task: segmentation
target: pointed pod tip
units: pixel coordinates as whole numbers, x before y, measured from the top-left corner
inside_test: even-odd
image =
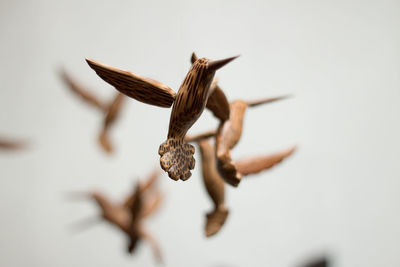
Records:
[[[261,99],[252,101],[248,101],[246,102],[249,107],[253,107],[258,106],[264,104],[275,102],[281,100],[287,99],[292,97],[292,95],[280,95],[282,96],[270,97]]]
[[[224,59],[211,61],[208,64],[208,70],[213,71],[215,71],[224,66],[235,59],[241,55],[238,55],[236,56]]]
[[[298,145],[297,144],[291,147],[292,148],[287,149],[286,153],[289,155],[290,155],[297,151],[298,149]]]
[[[90,65],[88,66],[92,66],[98,64],[98,62],[94,60],[87,58],[85,58],[85,61]]]
[[[277,100],[282,100],[287,99],[294,98],[294,95],[292,94],[287,94],[285,95],[284,95],[276,97]]]
[[[89,66],[92,66],[94,61],[88,58],[85,58],[85,60]]]
[[[198,58],[195,53],[196,52],[192,52],[191,59],[191,63],[193,64]]]

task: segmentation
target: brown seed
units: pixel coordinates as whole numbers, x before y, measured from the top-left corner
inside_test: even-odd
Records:
[[[225,183],[216,168],[215,154],[214,149],[212,145],[206,140],[204,139],[197,142],[200,149],[201,158],[202,164],[202,169],[203,181],[206,189],[214,204],[214,210],[206,214],[206,218],[205,233],[207,237],[211,236],[216,234],[224,224],[228,215],[228,210],[225,204]]]
[[[7,139],[0,139],[0,150],[17,150],[24,149],[27,147],[27,143],[25,142],[13,140]]]
[[[188,138],[191,140],[197,142],[199,147],[201,156],[203,181],[207,192],[214,204],[214,209],[210,212],[206,214],[206,218],[205,233],[207,237],[217,234],[221,228],[225,224],[229,211],[225,204],[225,182],[217,168],[216,163],[215,151],[213,147],[206,138]],[[291,155],[295,149],[294,147],[271,155],[242,159],[234,163],[230,161],[232,163],[235,173],[241,177],[261,172],[270,168],[282,161],[285,158]]]
[[[208,99],[210,86],[216,70],[236,58],[234,57],[222,60],[212,61],[205,58],[198,59],[192,66],[182,84],[179,90],[171,112],[170,123],[168,134],[168,140],[179,140],[179,146],[176,147],[172,146],[170,151],[171,155],[161,155],[161,164],[163,164],[162,157],[174,157],[181,161],[186,168],[180,169],[176,169],[176,165],[170,166],[169,168],[175,167],[173,172],[169,172],[169,176],[173,179],[177,179],[188,176],[190,171],[190,166],[194,166],[194,159],[191,152],[195,149],[189,145],[189,148],[183,140],[187,132],[200,116],[204,109]],[[182,150],[190,153],[192,155],[188,155],[184,153],[178,153],[177,147],[182,147]],[[167,165],[162,168],[167,169]]]
[[[109,132],[111,127],[119,116],[125,98],[123,94],[117,93],[112,101],[108,104],[98,99],[97,97],[84,87],[76,82],[65,70],[61,70],[61,77],[71,91],[83,99],[87,103],[101,110],[104,115],[104,119],[103,126],[98,138],[99,143],[105,152],[110,153],[114,151],[113,147],[109,138]]]
[[[122,93],[141,102],[162,107],[170,107],[175,99],[175,92],[167,86],[157,81],[126,71],[92,60],[86,59],[87,62],[92,69],[105,81],[113,86]]]
[[[107,197],[100,193],[96,192],[87,194],[77,193],[73,194],[74,198],[84,196],[89,197],[96,201],[102,211],[101,216],[102,218],[125,233],[128,238],[128,250],[131,254],[136,247],[137,242],[143,239],[148,241],[152,248],[155,256],[157,260],[161,261],[161,252],[156,242],[144,228],[143,223],[144,219],[154,213],[160,205],[162,199],[160,193],[154,189],[155,183],[159,173],[153,172],[149,177],[145,183],[136,183],[134,191],[126,200],[119,204],[111,202]]]
[[[171,113],[167,140],[159,146],[160,164],[163,170],[167,172],[170,178],[174,180],[187,180],[191,175],[191,171],[194,167],[195,162],[193,157],[194,151],[194,147],[187,144],[184,140],[186,133],[201,115],[205,107],[210,94],[215,91],[215,86],[211,86],[216,71],[237,57],[232,57],[224,59],[212,61],[205,58],[197,59],[193,64],[179,89],[177,94],[167,86],[161,83],[130,72],[124,71],[92,60],[86,59],[90,67],[105,81],[112,85],[119,91],[124,94],[144,103],[150,104],[162,107],[168,107],[173,104]]]
[[[295,151],[296,147],[292,147],[292,148],[272,154],[258,157],[246,158],[241,160],[235,161],[235,165],[238,172],[245,176],[252,174],[256,174],[260,172],[271,168],[289,156]]]
[[[286,96],[280,96],[282,97],[267,98],[250,102],[250,101],[237,100],[230,103],[230,115],[229,120],[221,121],[217,131],[216,144],[217,166],[224,180],[233,186],[238,186],[241,180],[242,174],[236,170],[235,164],[232,161],[231,154],[231,150],[236,146],[240,139],[242,134],[243,124],[245,112],[248,106],[252,107],[263,104],[269,103],[286,98]]]
[[[76,81],[63,69],[60,72],[60,76],[63,81],[71,91],[81,98],[83,101],[93,106],[94,107],[106,112],[108,108],[108,104],[102,101],[83,86]]]

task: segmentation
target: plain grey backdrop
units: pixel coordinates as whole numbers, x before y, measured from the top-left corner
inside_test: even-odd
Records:
[[[198,163],[191,179],[186,182],[173,182],[164,173],[159,184],[166,198],[159,213],[148,221],[147,226],[159,241],[167,266],[251,266],[292,267],[312,256],[328,255],[337,267],[399,266],[400,216],[399,112],[400,82],[400,1],[75,1],[21,1],[1,0],[0,5],[0,136],[29,140],[30,148],[24,152],[0,153],[0,266],[154,266],[155,262],[149,246],[144,242],[133,256],[125,254],[125,238],[105,223],[78,234],[72,232],[71,227],[76,221],[98,214],[98,208],[90,202],[70,202],[65,197],[66,191],[100,189],[117,201],[130,192],[136,179],[145,177],[158,163],[158,145],[166,139],[170,111],[129,100],[111,134],[117,150],[112,157],[101,152],[96,140],[102,121],[100,114],[84,104],[63,85],[57,71],[63,67],[106,100],[116,92],[90,69],[83,58],[87,57],[158,80],[177,90],[190,66],[189,59],[193,50],[201,57],[217,59],[240,54],[239,58],[217,72],[221,86],[230,100],[292,94],[292,99],[247,110],[242,139],[232,155],[236,158],[272,152],[297,144],[298,151],[280,165],[257,176],[246,178],[237,189],[227,186],[227,203],[232,211],[225,226],[217,236],[207,239],[203,236],[204,214],[211,209],[211,203],[203,188],[198,153],[196,157]],[[197,133],[216,126],[217,122],[207,110],[190,132]]]

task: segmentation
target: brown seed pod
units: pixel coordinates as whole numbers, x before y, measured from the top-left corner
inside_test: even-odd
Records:
[[[16,150],[25,149],[27,146],[26,142],[19,141],[7,139],[0,139],[0,150],[5,150],[3,151],[10,150]]]
[[[63,69],[61,72],[61,77],[62,79],[71,91],[83,99],[85,102],[98,109],[104,114],[104,121],[103,126],[98,138],[99,143],[105,152],[112,153],[114,150],[109,137],[109,131],[111,127],[119,116],[125,98],[123,94],[117,93],[112,101],[108,104],[103,102],[83,86],[78,83]]]
[[[96,108],[100,109],[101,111],[106,112],[108,108],[108,104],[102,101],[96,96],[76,81],[63,69],[60,72],[60,76],[63,81],[72,92],[78,96],[85,102],[91,105]]]
[[[193,157],[194,151],[194,147],[186,143],[183,139],[190,128],[200,116],[204,109],[209,95],[209,89],[216,70],[220,68],[237,57],[233,57],[223,60],[213,61],[203,58],[197,60],[192,66],[180,88],[173,106],[171,114],[167,141],[163,143],[160,147],[159,153],[161,157],[160,162],[163,169],[168,172],[171,179],[178,180],[178,179],[187,180],[191,175],[190,170],[194,168],[195,162]]]
[[[225,59],[213,61],[204,58],[197,59],[193,64],[179,89],[177,94],[167,86],[159,82],[125,71],[91,60],[87,59],[89,66],[104,80],[113,86],[122,93],[144,103],[150,104],[162,107],[168,107],[173,104],[171,113],[167,140],[159,146],[160,164],[163,170],[167,172],[170,178],[174,180],[187,180],[191,175],[191,170],[195,167],[194,152],[194,147],[186,143],[184,139],[187,132],[201,115],[212,92],[211,85],[216,71],[237,57],[232,57]]]
[[[205,235],[208,237],[216,234],[224,224],[228,215],[228,210],[225,204],[225,183],[216,168],[215,153],[214,149],[208,141],[204,139],[205,140],[198,141],[198,144],[200,151],[202,163],[202,167],[203,181],[206,189],[214,204],[214,210],[206,215]]]
[[[251,107],[272,102],[286,98],[286,96],[282,96],[280,97],[266,98],[264,99],[248,102],[241,100],[237,100],[230,103],[230,115],[229,120],[221,121],[217,131],[216,142],[216,155],[218,159],[217,164],[219,170],[224,180],[233,186],[238,186],[242,178],[240,172],[237,171],[235,165],[232,161],[231,154],[231,150],[236,146],[240,139],[242,134],[244,115],[247,107]]]
[[[170,107],[175,99],[175,92],[167,86],[157,81],[126,71],[92,60],[86,59],[87,62],[92,69],[105,81],[113,86],[123,94],[135,99],[141,102],[162,107]]]
[[[117,93],[115,97],[109,106],[104,120],[103,127],[98,139],[100,144],[106,152],[111,153],[113,152],[113,147],[109,139],[109,131],[112,126],[115,122],[119,115],[124,102],[125,97],[122,93]]]
[[[134,192],[128,196],[126,200],[119,204],[117,203],[113,203],[104,195],[98,192],[88,193],[90,194],[75,193],[74,196],[82,196],[89,197],[97,202],[101,210],[101,217],[105,220],[119,229],[127,235],[128,239],[128,246],[127,251],[133,253],[138,242],[143,239],[148,241],[152,248],[156,259],[160,262],[162,260],[160,250],[157,243],[143,227],[143,220],[155,212],[161,203],[161,196],[159,192],[154,190],[155,182],[158,176],[154,171],[143,185],[141,182],[136,184]],[[94,222],[92,220],[88,222]]]
[[[214,205],[214,209],[206,215],[205,233],[207,237],[214,235],[219,232],[219,231],[226,221],[229,212],[225,204],[225,182],[217,168],[214,146],[211,145],[208,140],[207,134],[201,134],[201,135],[185,138],[189,142],[196,142],[199,147],[201,156],[203,181],[207,192],[211,199]],[[259,173],[260,172],[269,169],[280,162],[285,158],[291,155],[294,151],[295,147],[273,154],[255,157],[247,158],[232,162],[233,167],[240,177]]]
[[[267,103],[269,103],[286,98],[288,96],[281,96],[252,101],[237,100],[230,103],[230,116],[229,120],[221,121],[217,131],[211,130],[196,136],[188,137],[185,139],[189,142],[195,141],[196,142],[215,136],[216,138],[216,146],[217,166],[221,175],[226,182],[233,186],[238,186],[241,180],[243,174],[247,174],[245,170],[243,169],[243,173],[237,169],[237,163],[232,162],[231,151],[238,143],[241,137],[243,126],[244,115],[247,107],[252,107]],[[259,160],[261,164],[259,168],[262,170],[264,169],[264,164],[273,164],[266,162],[269,160],[273,162],[273,160],[270,155],[265,158],[254,158],[251,160]],[[246,166],[247,163],[239,161],[240,167],[242,168],[254,168],[255,171],[257,164]],[[248,173],[252,173],[253,170]]]
[[[292,147],[292,148],[278,152],[277,153],[263,156],[253,157],[235,161],[235,165],[238,172],[244,176],[252,174],[256,174],[264,170],[271,168],[282,161],[289,156],[295,151],[296,147]]]

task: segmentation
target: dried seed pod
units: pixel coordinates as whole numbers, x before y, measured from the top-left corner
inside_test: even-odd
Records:
[[[144,199],[143,193],[140,189],[140,185],[136,183],[136,187],[132,197],[132,201],[129,206],[126,207],[130,210],[131,217],[129,229],[136,229],[140,222],[142,218],[143,211]]]
[[[111,202],[106,196],[98,192],[94,192],[89,195],[96,201],[99,206],[102,212],[101,216],[107,221],[120,229],[125,233],[129,232],[131,220],[129,210],[122,206]]]
[[[279,163],[289,156],[295,151],[296,147],[292,147],[292,148],[278,152],[277,153],[264,156],[262,156],[247,158],[241,160],[235,161],[235,165],[238,172],[244,176],[252,174],[256,174],[264,170],[270,169],[275,165]]]
[[[77,82],[63,69],[60,71],[60,75],[62,79],[69,89],[78,96],[84,101],[89,104],[96,108],[100,109],[101,111],[106,112],[108,108],[108,104],[102,101],[83,86]]]
[[[214,210],[206,214],[205,235],[209,237],[216,234],[221,228],[224,224],[229,213],[227,208],[225,205],[225,189],[224,182],[216,168],[215,155],[214,149],[206,139],[204,134],[199,137],[199,136],[192,138],[186,138],[192,141],[196,141],[199,146],[201,157],[202,163],[202,167],[203,181],[207,191],[214,204]]]
[[[216,155],[218,159],[217,163],[218,169],[222,176],[225,181],[234,186],[238,186],[241,180],[242,176],[237,171],[232,161],[231,154],[231,149],[237,144],[240,139],[242,132],[243,123],[243,119],[247,106],[246,102],[239,100],[230,103],[230,119],[221,123],[217,131],[216,142]]]
[[[110,104],[107,110],[107,113],[104,122],[104,129],[107,129],[114,123],[118,116],[122,106],[123,106],[124,100],[125,98],[123,94],[119,93],[117,93],[114,98],[112,102]]]
[[[168,172],[171,179],[178,180],[178,179],[187,180],[191,175],[190,170],[193,169],[195,164],[193,156],[194,152],[194,147],[186,143],[184,139],[187,132],[200,116],[204,109],[209,95],[209,89],[216,70],[222,67],[237,57],[222,59],[224,60],[211,61],[205,58],[198,59],[192,66],[180,88],[173,106],[171,114],[168,135],[168,139],[160,147],[159,153],[161,157],[160,162],[163,169]]]
[[[225,183],[216,168],[215,153],[213,146],[206,140],[202,140],[198,142],[201,155],[202,163],[202,167],[203,181],[207,191],[212,200],[214,204],[214,210],[206,215],[205,235],[208,237],[216,234],[224,224],[228,215],[228,210],[225,204]]]
[[[204,184],[208,193],[213,201],[215,207],[217,207],[224,204],[225,198],[225,194],[224,185],[225,183],[218,172],[216,168],[215,155],[214,149],[211,145],[207,140],[203,140],[198,142],[199,147],[201,155],[202,163],[202,171]]]
[[[220,87],[216,86],[215,90],[212,92],[209,98],[207,103],[206,108],[210,110],[213,114],[216,117],[221,121],[225,121],[229,119],[230,114],[229,103],[224,93]]]
[[[124,95],[120,93],[117,93],[115,97],[109,106],[104,121],[103,128],[100,134],[98,139],[100,144],[106,152],[111,153],[113,152],[113,147],[109,139],[109,131],[111,127],[115,122],[119,115],[125,99]]]
[[[238,186],[241,180],[242,176],[237,170],[234,163],[232,161],[231,154],[231,150],[236,146],[240,139],[242,134],[243,122],[245,112],[248,106],[252,107],[263,104],[269,103],[286,98],[286,96],[281,96],[279,97],[267,98],[250,102],[250,101],[237,100],[230,103],[230,115],[229,120],[221,121],[220,125],[217,131],[216,142],[216,154],[218,159],[217,163],[218,169],[225,181],[233,186]]]
[[[161,260],[161,255],[160,250],[155,240],[143,229],[143,220],[154,212],[161,202],[161,196],[157,191],[154,195],[152,188],[154,187],[156,178],[157,178],[154,171],[144,184],[138,183],[136,184],[134,192],[124,201],[120,204],[113,203],[101,193],[95,192],[88,194],[76,193],[72,196],[82,196],[89,197],[95,200],[102,212],[102,218],[118,228],[128,236],[128,245],[127,249],[129,253],[133,253],[138,242],[143,239],[147,240],[151,246],[157,260]]]
[[[217,134],[216,140],[217,148],[217,157],[221,157],[226,154],[229,154],[231,149],[238,143],[241,137],[243,125],[243,120],[245,112],[247,108],[247,103],[244,101],[239,100],[233,101],[230,105],[230,113],[231,115],[228,121],[221,123],[218,129]]]
[[[222,205],[215,209],[211,212],[206,214],[206,218],[205,235],[208,237],[212,236],[218,233],[222,227],[224,225],[229,214],[229,210],[224,206]]]
[[[110,153],[114,150],[109,138],[109,131],[111,127],[119,116],[121,109],[123,105],[124,95],[120,93],[117,93],[112,102],[108,104],[103,102],[88,90],[84,87],[76,82],[65,70],[61,70],[61,77],[71,91],[83,99],[87,103],[99,109],[105,115],[104,120],[103,127],[99,135],[98,140],[99,143],[105,152]]]
[[[160,164],[163,170],[167,172],[170,178],[174,180],[187,180],[191,175],[191,170],[195,167],[194,152],[194,147],[186,143],[184,139],[187,132],[200,116],[204,109],[211,92],[210,88],[216,71],[237,57],[232,57],[227,59],[212,61],[205,58],[197,59],[192,66],[179,89],[177,95],[168,86],[153,80],[94,61],[87,59],[89,66],[104,80],[113,86],[122,93],[135,99],[142,102],[162,107],[168,107],[173,104],[168,131],[167,140],[159,146]]]
[[[175,92],[167,86],[157,81],[126,71],[92,60],[86,59],[87,62],[92,69],[105,81],[113,86],[123,94],[135,99],[141,102],[161,107],[170,107],[175,99]]]
[[[0,139],[0,150],[16,150],[25,149],[27,146],[28,145],[24,142],[13,140]]]
[[[211,236],[217,233],[224,224],[228,215],[228,210],[225,204],[225,183],[216,167],[215,157],[215,153],[214,149],[207,140],[203,139],[198,142],[200,150],[202,162],[202,169],[203,179],[206,189],[214,204],[214,210],[207,214],[206,228],[205,230],[206,236]],[[279,163],[285,158],[291,155],[295,151],[295,146],[293,148],[269,155],[243,159],[233,163],[236,168],[237,172],[240,177],[258,173],[268,169]]]
[[[110,140],[109,134],[107,130],[103,129],[100,133],[99,138],[98,136],[98,141],[100,145],[105,152],[110,154],[114,152],[114,149],[112,144]]]
[[[148,174],[147,178],[144,182],[140,182],[140,181],[135,185],[135,189],[132,194],[127,197],[123,203],[123,206],[128,207],[128,208],[133,206],[135,201],[138,197],[139,196],[141,197],[154,189],[156,185],[156,181],[157,181],[160,175],[160,171],[157,169],[153,169],[153,171],[152,172]]]

